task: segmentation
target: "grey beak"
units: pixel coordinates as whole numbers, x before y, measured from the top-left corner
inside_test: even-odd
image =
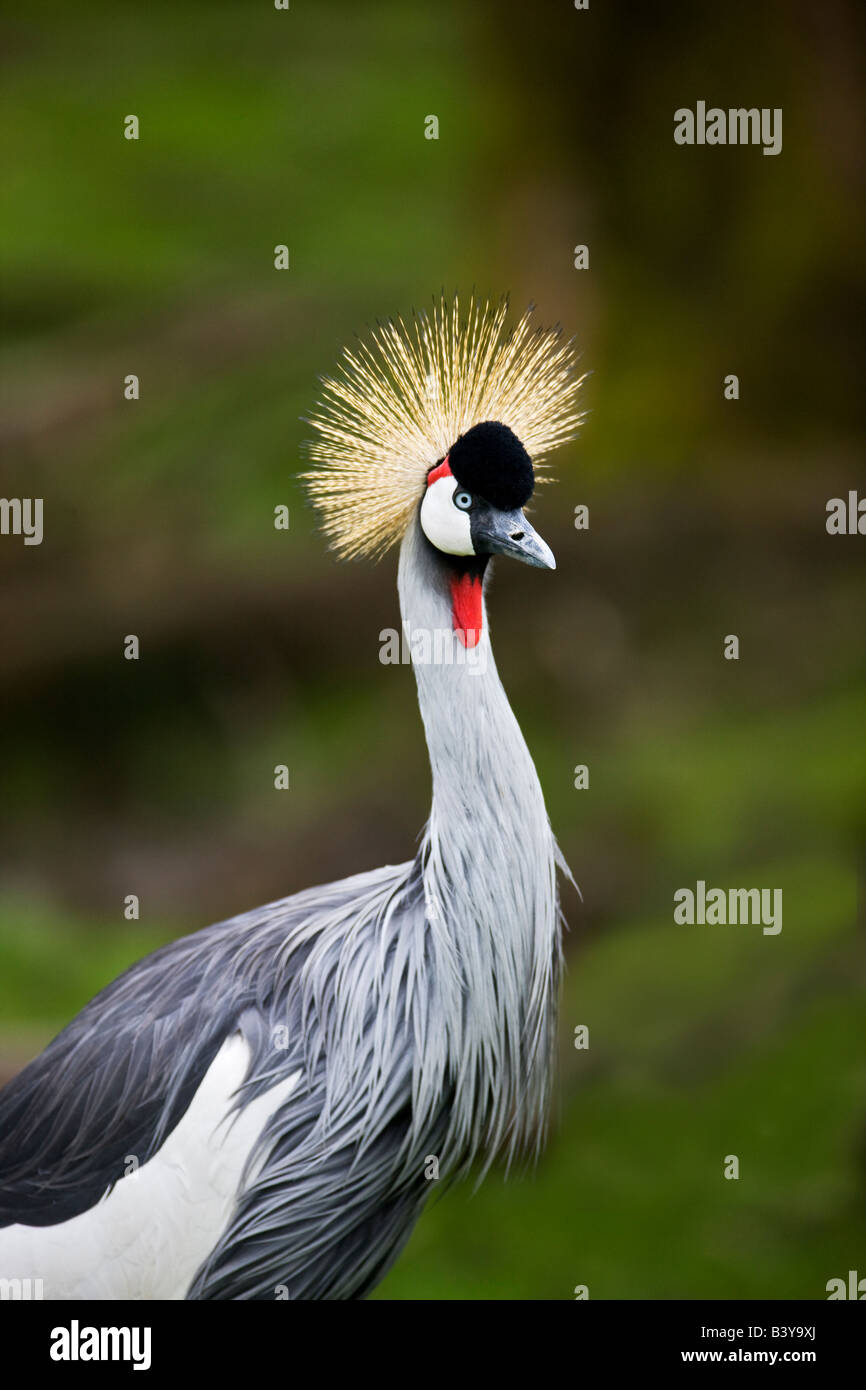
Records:
[[[471,536],[476,554],[505,554],[537,567],[556,569],[556,562],[551,549],[530,524],[520,508],[510,511],[505,511],[487,506],[471,515]]]

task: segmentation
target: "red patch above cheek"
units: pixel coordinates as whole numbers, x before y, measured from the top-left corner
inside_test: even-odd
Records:
[[[465,574],[451,578],[452,610],[453,627],[464,647],[469,648],[475,647],[480,639],[483,620],[482,597],[482,581],[478,575]]]
[[[453,475],[451,471],[448,457],[446,456],[442,463],[433,468],[427,476],[427,485],[429,486],[443,477],[452,477]]]

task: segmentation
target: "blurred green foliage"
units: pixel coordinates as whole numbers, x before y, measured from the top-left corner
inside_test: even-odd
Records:
[[[317,376],[364,323],[424,302],[443,285],[529,302],[578,338],[590,376],[583,438],[556,460],[557,487],[540,490],[535,519],[558,555],[557,575],[498,571],[490,603],[499,666],[541,773],[554,825],[584,895],[567,894],[569,965],[562,1011],[561,1113],[538,1171],[451,1191],[431,1207],[378,1296],[396,1298],[566,1298],[583,1282],[593,1297],[823,1297],[826,1280],[860,1265],[866,1248],[863,850],[866,768],[862,540],[825,535],[825,501],[853,486],[863,407],[856,324],[863,307],[860,108],[853,59],[861,19],[853,4],[646,8],[497,5],[293,4],[291,10],[186,0],[139,9],[42,7],[8,21],[0,116],[16,136],[4,183],[3,495],[45,497],[44,545],[0,544],[0,1070],[8,1076],[123,966],[174,935],[318,881],[409,856],[426,813],[429,775],[410,673],[378,664],[379,629],[396,624],[393,563],[348,569],[330,561],[294,479]],[[674,147],[673,110],[696,100],[784,108],[784,152]],[[782,887],[784,930],[675,926],[672,892],[701,878],[713,885]],[[291,766],[292,792],[274,794],[274,763]],[[722,637],[740,634],[741,661],[722,661]],[[123,922],[122,899],[138,892],[143,920]],[[142,639],[138,664],[120,658],[126,632]],[[272,528],[276,504],[291,505],[290,533]],[[590,245],[590,271],[573,270],[573,246]],[[122,399],[128,372],[141,376],[141,401]],[[741,400],[723,401],[726,373],[740,375]],[[741,1157],[740,1181],[722,1179],[726,1153]],[[273,247],[290,246],[291,270],[273,270]],[[570,525],[576,503],[590,506],[589,531]],[[575,764],[589,764],[590,790],[573,790]],[[128,112],[141,118],[138,143],[121,135]],[[426,114],[440,116],[440,140],[423,140]],[[570,1046],[576,1025],[589,1025],[589,1051]]]

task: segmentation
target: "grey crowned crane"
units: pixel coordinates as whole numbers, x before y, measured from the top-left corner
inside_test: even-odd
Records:
[[[539,1148],[549,1101],[560,957],[557,866],[565,870],[547,816],[537,774],[492,659],[483,594],[493,555],[504,555],[553,570],[554,556],[523,514],[536,482],[533,464],[575,434],[579,421],[574,350],[554,331],[531,329],[528,314],[507,332],[507,306],[441,300],[410,321],[389,321],[345,355],[316,409],[308,486],[332,546],[344,557],[374,555],[400,544],[398,587],[432,769],[432,809],[415,858],[295,894],[180,939],[134,965],[107,987],[0,1094],[0,1278],[41,1279],[45,1298],[247,1300],[361,1297],[374,1287],[402,1249],[431,1191],[431,1157],[443,1181],[464,1174],[470,1165]]]

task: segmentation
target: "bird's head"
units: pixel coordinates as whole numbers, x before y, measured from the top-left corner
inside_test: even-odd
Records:
[[[344,557],[379,556],[417,527],[446,571],[452,592],[454,628],[467,646],[477,640],[483,574],[490,555],[509,555],[542,568],[555,569],[554,554],[523,515],[548,452],[573,437],[580,422],[575,348],[556,331],[530,327],[530,309],[510,331],[506,326],[507,300],[494,307],[471,300],[464,316],[457,302],[440,298],[431,311],[380,324],[369,338],[344,351],[340,374],[322,381],[323,395],[310,422],[319,436],[308,447],[315,468],[304,476],[332,546]]]
[[[509,555],[537,567],[555,569],[554,554],[528,521],[523,510],[534,492],[535,478],[531,457],[512,430],[499,421],[483,421],[471,427],[457,440],[448,453],[429,471],[419,513],[420,526],[431,545],[444,555],[456,557]]]

